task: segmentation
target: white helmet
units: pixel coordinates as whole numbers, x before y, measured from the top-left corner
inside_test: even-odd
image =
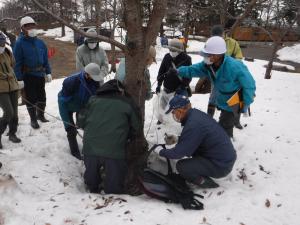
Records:
[[[36,23],[33,19],[33,18],[29,16],[27,16],[23,17],[20,21],[20,25],[22,28],[23,25],[30,24],[36,24]]]
[[[214,36],[210,38],[206,41],[204,48],[200,51],[200,55],[204,56],[209,54],[216,55],[225,54],[227,50],[225,41],[222,37],[216,36]]]

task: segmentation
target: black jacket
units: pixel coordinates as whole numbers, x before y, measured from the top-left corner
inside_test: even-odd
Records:
[[[174,63],[176,67],[177,68],[181,66],[187,66],[192,65],[192,61],[190,56],[188,56],[185,52],[181,52],[177,57],[173,58],[169,53],[165,55],[162,62],[157,76],[158,86],[161,86],[163,82],[163,86],[171,92],[175,91],[175,90],[181,86],[188,86],[188,85],[190,81],[189,79],[185,80],[181,80],[176,74],[172,73],[167,73],[171,67],[172,69],[173,67],[172,63]]]

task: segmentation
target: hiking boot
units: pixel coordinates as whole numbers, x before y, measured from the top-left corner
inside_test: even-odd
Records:
[[[67,138],[68,140],[71,153],[74,157],[80,160],[82,160],[82,159],[79,149],[76,137],[77,133],[76,129],[72,127],[69,127],[67,130]]]
[[[199,187],[202,188],[216,188],[220,186],[210,178],[208,177],[199,177],[196,181],[192,182],[195,184]]]
[[[50,121],[46,119],[44,115],[46,104],[47,103],[43,103],[39,102],[41,103],[37,103],[37,120],[39,120],[44,123],[48,122]]]
[[[17,134],[10,134],[9,136],[9,140],[14,143],[20,143],[21,141],[22,140],[15,135]]]
[[[40,127],[37,121],[36,111],[35,107],[27,107],[28,112],[31,120],[31,127],[34,129],[38,129]]]
[[[243,128],[243,127],[239,122],[233,125],[238,129],[242,130]]]

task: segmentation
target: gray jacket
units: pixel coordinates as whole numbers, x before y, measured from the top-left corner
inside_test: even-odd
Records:
[[[101,72],[104,78],[108,73],[108,61],[107,56],[104,50],[99,46],[98,46],[94,49],[90,50],[86,44],[82,44],[77,48],[76,55],[76,70],[78,70],[78,71],[82,69],[88,64],[93,62],[99,65],[101,69]]]

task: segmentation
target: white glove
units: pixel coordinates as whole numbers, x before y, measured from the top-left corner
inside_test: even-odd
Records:
[[[48,83],[50,83],[52,80],[52,75],[51,74],[47,74],[45,77],[45,81]]]
[[[159,145],[152,151],[159,155],[160,151],[164,149],[161,145]]]
[[[24,87],[24,81],[18,81],[18,83],[19,89],[23,89]]]

